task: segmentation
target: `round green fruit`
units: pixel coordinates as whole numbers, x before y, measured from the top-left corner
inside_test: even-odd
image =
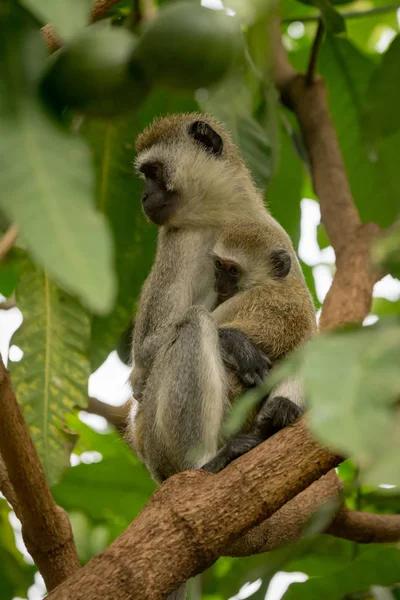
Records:
[[[189,1],[181,1],[161,8],[155,20],[146,27],[133,52],[131,62],[132,68],[139,66],[144,70],[147,76],[154,83],[166,84],[173,87],[184,89],[195,89],[207,86],[219,81],[230,68],[241,47],[242,41],[240,27],[236,18],[229,16],[222,10],[212,10]]]
[[[149,87],[142,69],[138,67],[133,71],[129,64],[129,59],[136,42],[134,36],[123,28],[100,27],[92,26],[59,50],[51,59],[49,66],[41,80],[41,91],[49,103],[59,112],[68,108],[90,116],[111,117],[136,108],[147,95]]]

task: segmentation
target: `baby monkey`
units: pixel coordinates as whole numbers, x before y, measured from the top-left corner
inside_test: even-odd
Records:
[[[213,315],[225,338],[232,329],[240,329],[263,351],[273,365],[312,335],[316,329],[314,312],[308,291],[305,287],[301,269],[290,242],[280,231],[262,224],[245,222],[230,226],[218,238],[213,251],[213,256],[217,302]],[[257,414],[252,414],[240,433],[227,442],[219,451],[216,456],[203,467],[207,471],[216,472],[287,425],[292,423],[303,413],[303,392],[298,381],[293,380],[280,385],[272,391]],[[224,354],[223,358],[227,369],[231,371],[231,388],[229,396],[231,402],[244,391],[239,381],[233,377],[235,366],[233,357]],[[255,384],[263,383],[261,378]]]

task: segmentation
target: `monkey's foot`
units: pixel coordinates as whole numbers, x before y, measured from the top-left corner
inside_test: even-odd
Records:
[[[236,435],[223,446],[214,457],[203,466],[202,470],[213,473],[219,472],[231,462],[251,450],[286,426],[292,424],[303,414],[303,410],[297,405],[289,399],[285,397],[278,396],[270,400],[266,400],[256,417],[249,433]]]

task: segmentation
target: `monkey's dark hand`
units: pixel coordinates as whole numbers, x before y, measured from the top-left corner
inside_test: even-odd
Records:
[[[227,366],[233,369],[244,384],[248,387],[253,387],[261,384],[271,368],[271,362],[265,354],[239,329],[226,327],[221,327],[218,331],[223,360]]]
[[[300,418],[304,412],[302,408],[297,405],[288,398],[279,396],[270,400],[266,399],[255,419],[250,429],[247,433],[239,433],[227,442],[209,462],[203,465],[202,469],[211,473],[217,473],[227,466],[231,462],[254,448],[264,441],[268,439],[283,428],[292,424]]]

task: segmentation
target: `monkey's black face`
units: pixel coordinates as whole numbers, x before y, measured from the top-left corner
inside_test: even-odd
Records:
[[[167,222],[170,217],[174,214],[177,204],[177,194],[166,187],[164,176],[164,170],[163,165],[159,162],[151,162],[141,165],[140,170],[145,176],[145,184],[141,200],[144,212],[149,219],[154,223],[158,225],[162,225]]]
[[[218,295],[219,304],[223,302],[235,295],[239,291],[240,269],[233,261],[222,261],[218,258],[215,258],[214,262],[215,280],[215,290]]]

